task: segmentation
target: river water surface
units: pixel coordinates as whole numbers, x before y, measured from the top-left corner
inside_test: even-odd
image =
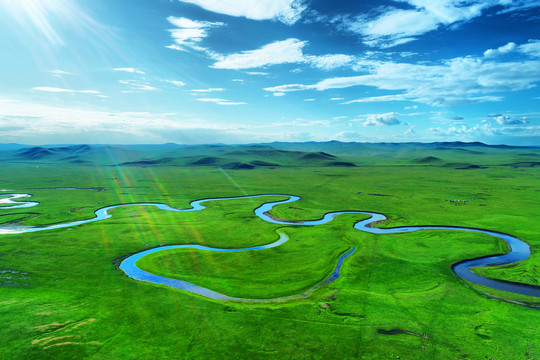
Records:
[[[426,230],[465,231],[481,233],[496,237],[506,242],[510,249],[508,253],[489,256],[461,261],[453,265],[452,269],[457,276],[472,283],[503,291],[536,297],[540,297],[540,287],[531,285],[487,278],[474,273],[470,270],[477,267],[485,267],[512,264],[527,259],[530,255],[529,245],[513,236],[489,230],[452,226],[413,226],[389,228],[374,227],[376,223],[387,219],[384,215],[379,213],[362,211],[342,211],[326,213],[320,220],[288,221],[271,217],[269,213],[274,206],[298,201],[300,197],[292,195],[276,194],[265,194],[222,198],[214,198],[197,200],[190,203],[191,208],[185,209],[174,208],[162,203],[136,203],[112,205],[96,210],[94,218],[90,219],[38,227],[7,227],[0,228],[0,234],[9,234],[26,233],[72,227],[92,222],[100,221],[112,217],[107,211],[124,206],[154,206],[166,211],[183,212],[199,211],[205,209],[204,202],[275,196],[287,197],[285,200],[275,201],[265,203],[254,210],[254,214],[263,220],[274,224],[296,226],[314,226],[331,222],[335,216],[342,214],[362,214],[370,217],[355,223],[354,228],[358,230],[374,234],[390,234],[414,232]],[[268,299],[248,299],[232,297],[182,280],[168,278],[149,273],[137,267],[136,262],[144,256],[153,253],[172,249],[191,248],[207,251],[224,252],[254,251],[272,248],[281,245],[289,239],[285,234],[280,232],[280,238],[273,243],[248,248],[232,249],[213,248],[200,245],[178,245],[164,246],[143,251],[130,256],[123,260],[119,268],[129,276],[137,280],[164,285],[180,289],[213,299],[224,300],[259,302],[284,300],[309,296],[312,291],[339,278],[342,264],[345,258],[352,254],[356,248],[351,249],[338,258],[334,271],[322,281],[305,293],[287,297]],[[12,206],[2,206],[0,210],[34,206],[38,204],[37,202],[18,202],[13,200],[29,197],[29,194],[0,194],[9,198],[0,199],[0,204],[8,204]]]

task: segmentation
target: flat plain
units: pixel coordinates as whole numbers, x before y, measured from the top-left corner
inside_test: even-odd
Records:
[[[285,199],[279,196],[208,202],[204,211],[174,213],[147,206],[128,206],[112,210],[110,219],[69,228],[18,234],[0,234],[0,357],[8,359],[201,359],[205,358],[288,359],[531,359],[540,358],[540,299],[511,294],[464,282],[451,271],[452,264],[466,259],[508,252],[506,244],[490,236],[469,232],[423,230],[415,233],[376,235],[355,230],[352,225],[366,216],[344,214],[321,226],[286,226],[268,223],[254,215],[253,210],[266,201]],[[443,225],[479,228],[511,234],[531,245],[531,258],[514,265],[476,269],[482,276],[538,286],[540,262],[540,149],[532,148],[491,147],[476,143],[404,144],[352,144],[333,142],[231,146],[183,146],[119,147],[92,146],[0,148],[1,194],[24,193],[40,205],[28,208],[0,209],[0,227],[39,226],[93,218],[96,209],[113,204],[155,202],[186,209],[196,199],[264,194],[287,194],[301,196],[299,201],[274,207],[271,215],[278,219],[303,220],[319,219],[329,211],[354,210],[380,212],[389,218],[378,226]],[[356,246],[356,251],[344,261],[339,279],[318,289],[307,298],[270,303],[249,303],[212,300],[177,289],[135,281],[118,269],[119,263],[129,255],[162,245],[195,244],[223,248],[241,248],[267,244],[277,240],[279,230],[291,239],[277,248],[247,252],[217,253],[193,249],[162,251],[141,259],[138,266],[153,273],[190,282],[232,296],[263,299],[304,293],[332,273],[339,256]]]

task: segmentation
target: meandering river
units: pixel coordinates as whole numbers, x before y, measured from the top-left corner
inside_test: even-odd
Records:
[[[479,258],[464,260],[453,265],[452,269],[457,276],[472,283],[508,292],[536,297],[540,297],[540,287],[531,285],[487,278],[474,273],[470,270],[477,267],[488,267],[515,263],[527,259],[530,255],[530,248],[526,243],[513,236],[489,230],[452,226],[414,226],[387,228],[374,227],[377,223],[386,219],[384,215],[379,213],[363,211],[342,211],[326,213],[320,220],[290,221],[272,218],[269,213],[274,206],[298,201],[301,197],[291,195],[277,194],[256,195],[220,198],[214,198],[197,200],[190,203],[191,208],[185,209],[174,208],[162,203],[135,203],[112,205],[96,210],[94,218],[39,227],[7,226],[0,228],[0,234],[11,234],[26,233],[71,227],[102,220],[112,217],[107,211],[124,206],[154,206],[166,211],[185,212],[205,210],[204,202],[275,196],[286,197],[286,200],[274,201],[265,203],[254,210],[255,215],[268,222],[281,225],[300,226],[314,226],[324,224],[333,220],[335,216],[342,214],[364,214],[370,218],[354,223],[354,229],[374,234],[388,234],[403,233],[427,230],[464,231],[481,233],[496,237],[506,242],[511,250],[507,253],[488,256]],[[268,299],[249,299],[233,297],[181,280],[168,278],[149,273],[137,267],[136,262],[144,256],[160,251],[183,248],[193,248],[207,251],[230,252],[263,250],[278,246],[286,242],[289,238],[283,233],[279,233],[279,239],[271,244],[239,249],[228,249],[214,248],[198,245],[178,245],[164,246],[143,251],[130,256],[121,262],[120,267],[128,276],[137,280],[164,285],[180,289],[213,299],[225,300],[259,302],[276,301],[305,297],[319,287],[339,278],[341,266],[345,258],[352,254],[356,248],[352,248],[338,259],[334,271],[325,279],[305,293],[287,297]],[[0,199],[0,204],[16,204],[0,207],[0,210],[34,206],[38,204],[37,202],[18,202],[13,200],[29,197],[29,194],[0,194],[9,198]]]

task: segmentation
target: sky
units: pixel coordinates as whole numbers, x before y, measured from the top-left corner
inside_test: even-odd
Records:
[[[172,142],[182,144],[330,141],[393,142],[479,141],[491,144],[540,145],[540,0],[206,0],[0,0],[0,143],[43,144],[155,144]]]

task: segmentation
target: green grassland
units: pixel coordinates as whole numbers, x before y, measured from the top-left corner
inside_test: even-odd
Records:
[[[113,209],[113,218],[76,227],[25,234],[0,235],[0,359],[14,359],[356,359],[540,359],[540,314],[538,298],[514,295],[466,283],[451,272],[451,264],[464,259],[506,252],[506,244],[484,234],[432,230],[401,234],[373,235],[352,228],[362,215],[339,215],[333,222],[319,226],[286,226],[264,222],[252,213],[263,202],[284,199],[278,196],[210,202],[202,212],[166,212],[153,207],[132,206]],[[477,269],[484,276],[538,285],[540,261],[540,149],[488,147],[477,144],[274,144],[249,146],[173,146],[36,148],[0,150],[0,189],[13,190],[0,193],[30,193],[39,206],[15,209],[0,209],[0,223],[7,225],[43,225],[91,218],[96,209],[113,204],[139,202],[160,202],[184,209],[194,199],[261,194],[288,194],[301,196],[301,200],[273,208],[273,217],[296,220],[317,219],[329,211],[360,210],[384,213],[389,219],[378,226],[445,225],[483,228],[511,234],[529,243],[533,254],[528,260],[511,266]],[[355,246],[357,250],[345,260],[338,280],[318,289],[307,298],[269,303],[247,303],[215,301],[175,289],[131,280],[117,268],[121,260],[133,253],[163,245],[200,244],[212,247],[237,248],[267,244],[278,240],[278,231],[287,234],[291,240],[276,248],[236,253],[215,253],[193,249],[162,251],[141,259],[137,265],[156,274],[185,280],[234,297],[267,298],[302,294],[331,274],[340,255]]]

